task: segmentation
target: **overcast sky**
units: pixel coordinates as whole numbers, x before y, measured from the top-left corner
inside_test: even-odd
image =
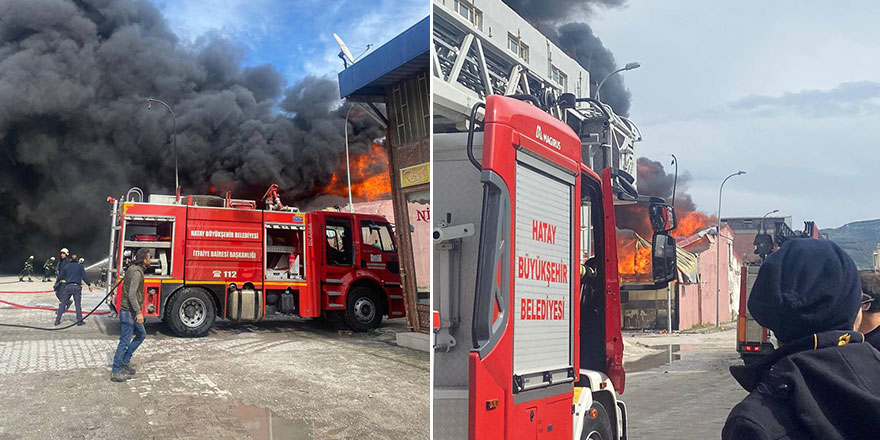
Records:
[[[736,2],[695,0],[669,2],[629,0],[627,7],[598,10],[589,20],[597,34],[614,53],[619,64],[640,60],[642,68],[625,74],[627,85],[633,93],[632,119],[640,126],[646,140],[638,145],[638,153],[669,165],[673,152],[680,160],[680,170],[691,174],[689,191],[703,212],[717,213],[719,183],[729,174],[741,169],[748,174],[733,178],[724,186],[723,216],[759,216],[774,209],[792,217],[797,230],[804,220],[816,220],[820,228],[837,227],[852,221],[880,218],[880,192],[877,187],[880,165],[880,2],[863,1],[843,4],[829,2],[761,1]]]

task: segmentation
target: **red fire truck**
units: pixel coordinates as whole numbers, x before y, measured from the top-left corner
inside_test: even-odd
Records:
[[[434,133],[434,180],[444,184],[434,187],[435,212],[442,214],[434,232],[435,336],[433,438],[506,439],[626,439],[626,407],[617,397],[625,388],[614,203],[646,203],[655,232],[653,239],[653,283],[650,288],[665,286],[675,275],[675,241],[667,234],[675,225],[674,211],[660,199],[637,195],[632,178],[611,164],[608,156],[597,157],[598,173],[585,164],[586,143],[595,138],[575,114],[565,122],[548,113],[540,102],[530,96],[490,96],[472,109],[468,133]],[[574,95],[561,95],[553,110],[576,110]],[[483,113],[482,132],[475,131],[477,114]]]
[[[256,209],[256,202],[211,196],[152,196],[149,202],[143,202],[143,195],[137,189],[122,201],[108,199],[113,205],[108,284],[119,279],[138,249],[147,248],[153,251],[152,265],[147,269],[143,313],[145,317],[162,319],[178,336],[198,336],[206,334],[217,318],[239,321],[257,321],[269,315],[342,318],[352,330],[363,331],[378,327],[384,315],[395,318],[405,315],[398,256],[390,223],[382,216],[330,211],[301,212],[281,206],[277,200],[268,200],[266,210]],[[113,304],[118,309],[122,297],[119,284]]]
[[[755,237],[754,244],[756,248],[755,253],[760,257],[759,261],[744,264],[741,274],[741,285],[739,310],[737,324],[737,340],[736,349],[744,363],[751,363],[764,355],[772,353],[775,348],[770,331],[756,322],[751,315],[747,306],[748,300],[751,290],[764,259],[787,240],[793,238],[807,238],[820,239],[819,229],[813,221],[805,221],[803,231],[793,231],[784,223],[776,223],[773,236],[764,230]]]

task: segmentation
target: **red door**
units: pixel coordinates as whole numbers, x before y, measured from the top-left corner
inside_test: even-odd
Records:
[[[321,226],[323,230],[323,243],[319,243],[323,248],[322,264],[324,276],[321,282],[322,295],[327,301],[326,306],[327,310],[344,310],[345,306],[344,299],[346,277],[355,269],[356,253],[354,231],[351,216],[335,215],[326,215]]]

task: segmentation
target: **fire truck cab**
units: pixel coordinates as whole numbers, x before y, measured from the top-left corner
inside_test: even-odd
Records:
[[[303,317],[340,317],[352,330],[365,331],[380,326],[384,314],[394,319],[405,315],[399,262],[391,224],[382,216],[330,211],[299,212],[294,209],[278,210],[258,210],[255,202],[208,196],[188,196],[182,201],[173,196],[152,196],[149,203],[129,196],[127,201],[110,200],[113,204],[108,283],[120,280],[137,249],[151,249],[152,262],[146,273],[143,313],[145,317],[162,319],[179,336],[200,336],[206,334],[217,318],[239,321],[257,321],[272,315]],[[117,311],[121,305],[121,282],[117,287],[113,305]]]
[[[759,256],[759,261],[746,263],[741,273],[740,300],[737,323],[737,340],[736,349],[745,364],[749,364],[773,352],[776,348],[775,342],[770,330],[760,325],[752,316],[748,308],[748,299],[764,259],[773,252],[787,240],[793,238],[807,238],[820,239],[819,227],[812,221],[805,221],[803,231],[794,231],[784,223],[776,223],[773,235],[762,229],[754,238],[755,254]]]
[[[534,105],[514,97],[491,95],[486,97],[482,133],[475,132],[475,117],[482,104],[473,107],[469,133],[434,134],[434,179],[445,183],[434,190],[435,207],[442,215],[434,233],[435,246],[434,437],[440,439],[569,439],[626,439],[626,406],[617,398],[625,386],[614,204],[621,200],[642,201],[625,175],[605,164],[598,174],[583,162],[581,138],[569,125]],[[674,211],[660,200],[651,198],[651,221],[656,231],[653,242],[654,287],[667,283],[675,274],[675,241],[666,233],[674,227]]]

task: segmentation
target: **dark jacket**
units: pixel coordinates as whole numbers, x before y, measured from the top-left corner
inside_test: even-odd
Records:
[[[60,279],[60,275],[63,270],[71,261],[69,256],[62,259],[58,262],[57,272],[56,273]]]
[[[865,342],[873,346],[875,349],[880,350],[880,327],[878,327],[873,330],[869,332],[865,336]]]
[[[90,282],[82,265],[77,262],[72,262],[66,265],[60,274],[56,282],[56,289],[59,285],[76,284],[80,284],[84,283],[90,286]]]
[[[877,439],[880,432],[880,353],[868,344],[863,343],[863,336],[859,332],[830,331],[798,339],[786,344],[763,360],[749,366],[732,366],[731,373],[750,394],[731,411],[722,432],[722,439],[776,440],[793,439]]]
[[[144,267],[139,264],[131,264],[125,273],[122,286],[121,308],[129,310],[136,313],[140,312],[144,299],[144,281],[145,277]]]

